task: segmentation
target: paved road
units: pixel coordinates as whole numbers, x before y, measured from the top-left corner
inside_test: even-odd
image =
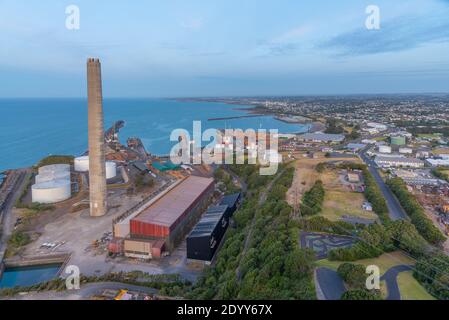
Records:
[[[3,259],[3,255],[6,249],[8,239],[13,231],[14,223],[12,215],[12,210],[17,200],[20,195],[20,191],[26,182],[25,175],[30,171],[27,169],[20,169],[11,174],[19,175],[12,190],[12,194],[9,198],[5,204],[4,209],[2,213],[4,215],[2,218],[2,229],[0,241],[0,264]]]
[[[314,250],[317,259],[322,259],[327,258],[329,251],[338,248],[346,248],[350,247],[354,244],[355,240],[353,237],[348,236],[344,236],[329,234],[325,234],[309,232],[301,232],[300,237],[300,244],[301,248],[309,248]]]
[[[392,220],[407,220],[408,216],[400,205],[398,201],[389,188],[385,183],[377,170],[377,166],[374,161],[369,158],[365,153],[366,149],[359,154],[364,163],[368,165],[368,170],[373,176],[380,189],[383,194],[386,201],[389,212],[389,215]]]
[[[158,290],[151,288],[127,284],[116,282],[99,282],[97,283],[81,284],[81,288],[78,290],[68,290],[59,292],[55,291],[49,291],[35,292],[24,295],[18,295],[11,297],[1,298],[7,300],[83,300],[88,299],[94,295],[101,294],[104,290],[108,289],[113,290],[121,290],[121,289],[139,292],[147,294],[156,294]]]
[[[323,267],[316,268],[316,277],[317,285],[320,289],[318,291],[322,293],[324,300],[340,300],[341,296],[346,290],[344,283],[342,279],[337,272],[331,269]]]
[[[399,273],[412,270],[412,266],[406,265],[398,265],[393,267],[386,271],[384,275],[381,277],[381,281],[384,280],[386,281],[388,293],[386,300],[401,300],[401,297],[399,287],[397,281],[397,277]]]

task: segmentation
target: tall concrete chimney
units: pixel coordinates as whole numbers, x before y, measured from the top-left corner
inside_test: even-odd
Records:
[[[87,62],[88,103],[88,133],[89,155],[89,181],[90,203],[90,214],[93,218],[105,215],[107,210],[107,201],[106,203],[107,191],[106,186],[104,136],[103,119],[102,93],[101,72],[101,65],[99,59],[95,59],[89,58]]]

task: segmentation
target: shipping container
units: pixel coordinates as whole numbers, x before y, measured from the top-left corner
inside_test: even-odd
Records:
[[[122,239],[115,238],[111,240],[108,245],[108,252],[115,254],[122,254],[124,249],[124,246],[123,239]]]

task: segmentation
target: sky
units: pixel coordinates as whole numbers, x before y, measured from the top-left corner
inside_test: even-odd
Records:
[[[88,57],[99,57],[102,63],[104,97],[172,97],[341,94],[449,92],[449,0],[313,0],[178,0],[94,0],[45,0],[0,0],[0,97],[84,97],[86,93],[85,65]],[[370,31],[365,24],[368,17],[366,7],[375,4],[380,10],[380,29]],[[75,4],[80,10],[79,29],[71,30],[66,27],[66,7]]]

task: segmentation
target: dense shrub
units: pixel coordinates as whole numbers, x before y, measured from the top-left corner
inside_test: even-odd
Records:
[[[377,291],[371,292],[373,291],[363,290],[353,290],[347,291],[342,295],[340,299],[343,300],[382,300],[380,293]]]
[[[348,163],[342,163],[339,167],[343,169],[352,170],[362,170],[365,184],[365,189],[364,194],[367,200],[372,204],[373,210],[379,217],[383,223],[388,223],[390,220],[388,213],[388,208],[382,192],[376,182],[374,178],[366,166],[367,165],[362,164]]]
[[[399,249],[406,251],[414,257],[421,257],[429,251],[429,246],[417,231],[415,227],[409,222],[400,220],[391,222],[386,226],[378,224],[371,225],[361,231],[358,236],[358,241],[350,248],[341,248],[329,251],[329,260],[348,261],[353,261],[362,259],[378,257],[385,252],[390,252]]]
[[[74,156],[68,155],[51,155],[44,158],[38,162],[37,167],[39,168],[43,166],[55,164],[66,164],[73,165],[74,161]]]
[[[294,170],[288,167],[276,177],[266,201],[262,204],[258,204],[259,194],[253,194],[246,197],[243,205],[235,214],[237,228],[229,230],[223,246],[219,252],[214,266],[206,271],[186,298],[201,299],[315,299],[315,292],[312,278],[314,255],[312,251],[299,248],[298,238],[299,230],[291,221],[290,217],[292,209],[285,201],[285,193],[292,182]],[[247,249],[244,254],[245,237],[249,237]],[[239,171],[245,172],[244,168]]]
[[[449,257],[443,253],[433,253],[418,260],[415,266],[413,275],[432,295],[442,300],[449,300]]]
[[[362,265],[358,264],[347,263],[343,263],[338,267],[337,271],[338,273],[350,289],[364,289],[366,286],[366,280],[367,276],[366,272],[366,267]]]
[[[343,235],[349,235],[353,234],[356,230],[355,226],[349,223],[343,221],[339,221],[333,222],[324,217],[320,216],[316,216],[305,219],[301,219],[298,226],[301,230],[307,231],[320,232],[324,232]]]
[[[300,207],[301,214],[304,216],[313,215],[317,214],[321,212],[322,206],[324,199],[325,192],[322,181],[318,179],[312,187],[312,188],[304,193]]]
[[[433,244],[439,244],[445,241],[446,237],[440,231],[425,214],[424,210],[414,196],[410,193],[408,191],[405,184],[402,179],[398,178],[392,178],[387,181],[388,185],[398,199],[401,205],[409,216],[413,225],[414,225],[420,234],[428,241]]]

